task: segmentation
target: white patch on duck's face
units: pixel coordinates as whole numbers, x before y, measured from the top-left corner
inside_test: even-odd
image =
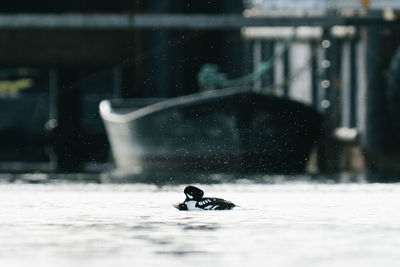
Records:
[[[198,210],[203,210],[200,208],[196,207],[196,203],[198,202],[194,201],[186,201],[185,203],[187,207],[187,208],[189,211]]]
[[[186,195],[189,199],[193,199],[193,196],[189,194],[186,194]]]

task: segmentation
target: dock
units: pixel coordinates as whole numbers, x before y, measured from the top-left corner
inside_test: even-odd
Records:
[[[276,57],[270,70],[263,75],[255,77],[249,85],[257,92],[262,92],[303,103],[313,107],[324,116],[323,134],[310,156],[309,172],[368,171],[399,172],[400,146],[395,119],[399,115],[396,106],[397,89],[394,79],[398,73],[399,45],[400,15],[397,9],[380,9],[372,0],[371,8],[340,13],[329,10],[310,12],[283,12],[272,15],[253,8],[244,7],[242,1],[223,1],[210,7],[200,3],[190,7],[180,4],[167,3],[160,5],[155,1],[143,1],[130,5],[118,0],[114,8],[86,9],[74,1],[69,8],[61,9],[48,7],[38,11],[32,7],[19,9],[10,5],[7,12],[0,13],[0,108],[3,114],[0,126],[0,142],[3,150],[0,156],[2,171],[15,171],[76,172],[109,169],[112,164],[112,156],[103,123],[98,112],[98,105],[102,99],[135,99],[144,103],[196,93],[202,90],[197,77],[204,64],[218,65],[218,73],[229,80],[255,73],[271,58]],[[291,38],[290,46],[282,52],[285,42]]]

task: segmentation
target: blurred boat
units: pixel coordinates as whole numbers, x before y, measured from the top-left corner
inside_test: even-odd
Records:
[[[321,128],[321,117],[317,111],[311,107],[290,100],[251,91],[245,88],[229,88],[231,89],[216,90],[159,101],[151,101],[143,107],[139,107],[142,100],[103,100],[100,104],[100,112],[106,127],[113,154],[118,168],[129,173],[154,172],[254,172],[273,173],[291,173],[303,171],[310,152]]]

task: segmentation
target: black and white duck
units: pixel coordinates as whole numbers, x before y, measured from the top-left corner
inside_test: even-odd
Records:
[[[235,207],[235,204],[229,201],[223,199],[210,197],[204,197],[203,199],[204,192],[200,189],[196,187],[192,186],[187,186],[184,190],[184,194],[187,196],[184,202],[179,204],[175,204],[174,207],[180,210],[186,210],[190,211],[197,210],[229,210]]]

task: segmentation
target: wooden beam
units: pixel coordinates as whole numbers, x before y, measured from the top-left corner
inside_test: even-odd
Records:
[[[360,16],[346,17],[334,15],[328,13],[321,16],[290,16],[290,15],[262,17],[245,17],[239,14],[231,14],[227,15],[223,14],[214,15],[196,14],[89,14],[4,14],[0,15],[0,29],[103,29],[182,29],[205,30],[225,30],[240,29],[241,27],[260,26],[322,26],[345,25],[360,25],[381,23],[388,24],[399,23],[399,20],[387,21],[384,19],[381,13],[364,16]]]

